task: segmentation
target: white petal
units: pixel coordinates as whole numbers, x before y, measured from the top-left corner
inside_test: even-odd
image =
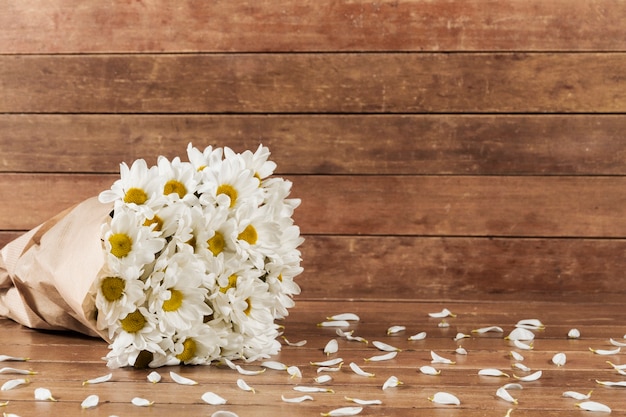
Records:
[[[508,379],[509,375],[498,369],[492,368],[486,368],[484,369],[480,369],[477,375],[484,376],[507,377]]]
[[[467,355],[468,353],[466,349],[465,349],[461,346],[459,346],[455,351],[455,353],[462,355]]]
[[[45,388],[36,388],[34,392],[34,396],[36,400],[43,401],[56,401],[49,390]]]
[[[153,383],[157,383],[161,381],[161,376],[158,372],[154,371],[152,371],[147,377],[148,381]]]
[[[296,386],[292,389],[299,392],[312,393],[331,393],[335,392],[332,389],[328,388],[319,387],[303,386]]]
[[[87,380],[83,382],[83,385],[92,384],[96,384],[106,382],[112,379],[112,373],[109,373],[109,374],[99,377]]]
[[[387,335],[392,335],[406,330],[406,326],[396,325],[394,326],[392,326],[387,329]]]
[[[516,327],[513,331],[512,330],[509,334],[505,339],[512,340],[524,341],[528,341],[532,340],[536,337],[535,336],[533,332],[525,328]]]
[[[434,396],[427,398],[431,401],[438,404],[451,405],[460,405],[460,401],[455,395],[445,392],[438,392],[433,395]]]
[[[568,338],[576,339],[580,338],[581,335],[579,330],[575,328],[571,329],[570,329],[567,336],[568,336]]]
[[[313,402],[314,398],[312,396],[308,395],[292,398],[287,398],[282,395],[281,397],[282,401],[289,403],[300,403],[308,400]]]
[[[81,404],[81,408],[85,409],[92,408],[98,405],[99,401],[99,396],[97,395],[89,395]]]
[[[196,385],[199,384],[195,381],[191,379],[182,376],[172,371],[170,373],[170,377],[171,377],[173,381],[181,385]]]
[[[377,341],[373,341],[372,344],[374,346],[378,349],[382,351],[390,352],[395,351],[400,351],[402,350],[398,348],[390,345],[383,342]]]
[[[373,377],[376,375],[375,374],[367,372],[361,369],[356,363],[352,362],[349,365],[349,366],[353,372],[360,376],[369,377]]]
[[[18,369],[9,367],[2,367],[4,368],[0,368],[0,374],[15,374],[30,375],[34,375],[37,373],[29,370]]]
[[[255,389],[249,386],[243,379],[239,378],[237,381],[237,386],[242,390],[255,393]]]
[[[291,377],[292,378],[300,378],[302,377],[302,373],[298,366],[291,366],[287,368],[287,372]]]
[[[5,355],[0,355],[0,362],[7,361],[18,361],[20,362],[29,360],[29,358],[17,357]]]
[[[456,317],[456,315],[446,308],[445,308],[439,312],[431,313],[428,314],[430,317],[435,318]]]
[[[334,409],[327,413],[321,413],[321,416],[326,417],[333,417],[352,416],[356,415],[362,412],[363,408],[361,407],[341,407],[343,408]]]
[[[250,376],[254,375],[258,375],[265,372],[266,370],[265,368],[260,370],[247,370],[243,368],[239,365],[236,365],[236,370],[237,370],[239,374],[244,375]]]
[[[320,367],[317,369],[317,373],[328,372],[336,372],[340,371],[343,365],[343,362],[336,367],[328,367],[324,366]]]
[[[545,328],[545,327],[541,321],[537,319],[527,319],[523,320],[520,320],[516,325],[516,327],[536,330],[540,330]]]
[[[289,341],[283,335],[283,339],[288,346],[295,347],[301,347],[307,344],[307,340],[302,340],[297,342],[293,342],[293,343]]]
[[[503,384],[503,388],[508,389],[506,390],[515,389],[522,390],[523,388],[523,386],[521,384],[517,383],[508,383],[504,385]]]
[[[311,365],[318,366],[333,366],[339,364],[343,362],[343,359],[341,358],[337,358],[329,360],[318,362],[310,362]]]
[[[349,322],[345,320],[338,320],[336,321],[328,321],[322,322],[317,324],[318,327],[346,327],[351,326]]]
[[[240,417],[235,413],[231,411],[219,410],[210,415],[212,416],[210,417]],[[118,417],[116,416],[109,416],[112,417]]]
[[[132,404],[139,407],[145,407],[150,406],[154,404],[154,401],[150,401],[146,399],[138,397],[134,397],[131,401]]]
[[[364,400],[355,398],[345,397],[344,398],[348,401],[350,401],[360,405],[378,405],[382,404],[382,401],[377,399],[373,400]]]
[[[331,339],[326,345],[324,348],[324,352],[326,355],[330,355],[338,352],[338,343],[336,339]]]
[[[593,401],[584,401],[584,402],[576,404],[578,407],[584,410],[589,411],[593,411],[611,413],[611,408],[601,403]]]
[[[626,368],[626,364],[620,365],[613,364],[611,361],[605,361],[610,365],[616,370],[625,370]]]
[[[23,385],[29,383],[29,379],[25,379],[21,378],[23,379],[15,379],[6,381],[0,388],[0,391],[7,391],[15,388],[18,386]]]
[[[360,317],[357,315],[353,313],[343,313],[341,314],[334,315],[326,318],[328,319],[326,320],[341,321],[359,321]]]
[[[552,361],[555,365],[560,366],[564,366],[566,363],[566,357],[565,353],[558,353],[553,356]]]
[[[491,326],[489,327],[485,327],[473,330],[472,329],[472,333],[476,333],[483,334],[489,332],[496,332],[503,333],[503,329],[501,327],[495,326]]]
[[[470,338],[471,336],[460,332],[458,333],[457,333],[454,339],[454,341],[458,341],[464,338]]]
[[[521,381],[526,382],[535,381],[542,377],[542,371],[540,370],[538,371],[537,371],[532,374],[522,377],[518,377],[514,375],[515,378]]]
[[[326,375],[321,375],[315,378],[314,379],[315,382],[321,384],[326,383],[332,381],[332,377],[330,375],[324,374]]]
[[[365,361],[369,361],[376,362],[394,359],[397,355],[398,351],[393,351],[395,352],[390,352],[386,354],[380,355],[376,355],[369,358],[364,359]]]
[[[519,349],[524,350],[532,350],[533,348],[533,347],[532,343],[528,344],[525,343],[519,340],[513,340],[513,344]]]
[[[426,366],[421,366],[419,369],[421,373],[433,376],[442,374],[441,373],[441,371],[436,369],[435,368],[431,366],[425,365]]]
[[[589,348],[590,351],[596,354],[601,355],[614,355],[620,352],[621,348],[619,347],[614,348],[616,349],[609,350],[597,349]]]
[[[409,337],[408,340],[414,341],[418,340],[422,340],[426,338],[427,334],[426,332],[422,332],[418,333]]]
[[[516,360],[519,361],[523,361],[524,359],[524,357],[519,353],[514,351],[510,351],[511,356]]]
[[[201,399],[205,402],[211,405],[221,405],[226,404],[227,400],[212,392],[206,392],[202,395]]]
[[[274,370],[278,370],[282,371],[287,370],[288,367],[284,364],[280,362],[274,361],[265,361],[261,363],[261,366]]]
[[[235,370],[237,365],[233,362],[227,358],[223,358],[219,361],[224,364],[225,364],[231,369]]]
[[[585,394],[573,391],[567,391],[562,394],[563,397],[572,398],[578,400],[588,400],[591,395],[591,391],[587,394]]]
[[[601,385],[612,387],[626,387],[626,381],[619,381],[615,382],[609,381],[602,381],[596,380],[597,383]]]
[[[611,338],[610,337],[610,342],[613,346],[622,347],[626,347],[626,343],[617,341]]]
[[[532,370],[529,367],[521,363],[514,363],[511,367],[519,369],[525,372],[529,372]]]
[[[450,325],[447,321],[443,320],[439,323],[438,322],[438,327],[441,328],[446,328],[450,327]]]
[[[443,357],[439,355],[433,351],[431,351],[431,355],[432,359],[431,363],[436,364],[434,363],[449,364],[455,364],[455,362],[449,359]]]
[[[387,388],[396,387],[403,384],[396,376],[390,376],[385,382],[382,387],[383,390],[386,390]]]
[[[0,401],[0,407],[4,407],[8,405],[9,403],[9,401]],[[11,414],[4,413],[3,415],[6,417],[7,416]],[[14,413],[13,416],[15,416]]]
[[[351,335],[355,332],[353,330],[346,332],[342,331],[344,330],[338,328],[337,330],[336,328],[336,334],[339,336],[344,338],[349,341],[353,341],[362,342],[367,344],[368,342],[367,340],[361,337]]]
[[[3,413],[3,417],[22,417],[18,415],[13,413]],[[4,403],[0,403],[1,406]]]
[[[517,399],[511,396],[511,394],[503,387],[499,387],[496,392],[496,396],[506,401],[511,403],[516,404],[518,403]]]

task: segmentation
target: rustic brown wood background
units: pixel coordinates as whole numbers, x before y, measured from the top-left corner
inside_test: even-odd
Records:
[[[407,299],[478,297],[509,294],[626,293],[626,71],[626,3],[599,0],[305,1],[134,1],[24,0],[0,2],[0,246],[74,203],[97,194],[115,180],[120,162],[183,154],[187,143],[233,147],[236,151],[256,148],[260,142],[270,147],[280,175],[293,180],[293,196],[303,199],[295,217],[307,242],[303,246],[302,298]]]

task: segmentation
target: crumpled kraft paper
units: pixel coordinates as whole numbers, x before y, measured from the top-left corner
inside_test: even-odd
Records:
[[[101,238],[101,227],[109,218],[113,204],[102,204],[94,196],[66,210],[6,245],[0,252],[0,314],[28,327],[49,330],[71,330],[108,340],[107,333],[97,330],[95,301],[90,292],[91,286],[105,263],[105,255]]]

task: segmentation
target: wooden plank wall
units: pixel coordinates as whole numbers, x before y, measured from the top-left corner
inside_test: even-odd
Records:
[[[304,298],[402,299],[525,296],[559,297],[561,293],[626,293],[626,137],[626,3],[600,0],[367,0],[208,1],[122,0],[87,2],[76,0],[1,1],[0,14],[0,246],[77,201],[95,195],[114,181],[119,163],[141,157],[153,164],[157,155],[183,155],[187,143],[255,149],[260,142],[270,147],[280,174],[294,181],[293,196],[303,199],[295,218],[307,240],[302,248],[305,271],[300,280]]]

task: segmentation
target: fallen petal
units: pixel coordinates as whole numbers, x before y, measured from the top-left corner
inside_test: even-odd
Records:
[[[511,366],[514,368],[516,368],[522,371],[526,372],[530,372],[532,370],[529,367],[521,363],[515,363]]]
[[[201,397],[202,400],[207,403],[211,405],[221,405],[226,404],[227,400],[212,392],[205,392]]]
[[[612,387],[626,387],[626,381],[619,381],[615,382],[609,381],[602,381],[596,380],[597,383],[601,385]]]
[[[229,359],[227,358],[223,358],[219,361],[222,363],[226,365],[231,369],[235,370],[237,365]]]
[[[373,341],[372,344],[374,346],[378,349],[382,351],[390,352],[395,351],[401,351],[401,349],[379,341]]]
[[[396,387],[403,384],[396,376],[390,376],[385,382],[382,387],[383,390],[386,390],[388,388]]]
[[[521,384],[517,383],[508,383],[502,386],[504,388],[508,390],[513,389],[517,389],[522,390],[523,388],[523,386]]]
[[[112,373],[109,373],[109,374],[99,377],[87,380],[83,382],[83,386],[89,384],[96,384],[106,382],[112,379]]]
[[[518,400],[513,397],[507,390],[507,389],[503,387],[499,387],[496,392],[496,396],[506,401],[514,404],[518,404]]]
[[[387,335],[392,335],[406,330],[406,326],[396,325],[394,326],[392,326],[387,329]]]
[[[131,401],[132,404],[139,407],[146,407],[150,406],[154,404],[154,401],[150,401],[146,399],[138,397],[134,397]]]
[[[18,361],[20,362],[29,360],[29,358],[17,357],[5,355],[0,355],[0,362],[7,361]]]
[[[4,407],[8,405],[9,403],[9,401],[2,401],[4,402],[0,402],[0,407]]]
[[[620,365],[613,364],[611,361],[605,361],[610,365],[616,370],[625,370],[626,368],[626,364]]]
[[[418,333],[409,337],[408,340],[413,341],[426,339],[427,333],[425,332],[422,332]]]
[[[367,340],[361,337],[356,336],[352,336],[354,332],[354,330],[348,331],[349,332],[344,332],[343,330],[338,328],[337,330],[336,328],[336,334],[339,336],[344,338],[349,341],[353,341],[362,342],[367,344],[368,342]]]
[[[553,356],[552,361],[556,366],[564,366],[566,363],[566,357],[565,353],[558,353]]]
[[[283,371],[288,369],[288,367],[284,364],[280,362],[274,361],[265,361],[261,363],[261,366],[274,370],[278,370]]]
[[[326,345],[324,348],[324,352],[326,355],[330,355],[338,352],[338,343],[336,339],[331,339]]]
[[[287,368],[287,372],[291,377],[292,378],[301,378],[302,376],[301,370],[296,366],[291,366]]]
[[[243,379],[239,378],[237,381],[237,385],[241,390],[255,393],[255,389],[249,386]]]
[[[524,350],[532,350],[533,348],[533,347],[532,343],[528,344],[525,343],[519,340],[513,340],[513,344],[519,349]]]
[[[515,375],[513,376],[517,379],[523,382],[529,382],[538,380],[542,375],[542,371],[540,370],[538,371],[537,371],[532,374],[522,377],[518,377]]]
[[[460,346],[455,350],[455,353],[462,355],[466,355],[468,354],[467,350]]]
[[[509,375],[498,369],[492,368],[486,368],[478,371],[478,375],[483,376],[506,377],[510,377]]]
[[[509,333],[509,335],[504,339],[516,341],[514,340],[523,341],[528,341],[532,340],[536,337],[535,336],[533,332],[525,328],[518,327]]]
[[[4,368],[0,368],[0,374],[15,374],[30,375],[34,375],[37,373],[30,370],[19,369],[15,368],[7,367],[2,367]]]
[[[626,343],[617,341],[612,338],[610,338],[610,343],[614,346],[622,347],[626,347]]]
[[[334,393],[333,389],[320,387],[302,386],[296,386],[292,389],[299,392],[312,393]]]
[[[570,329],[567,336],[572,339],[576,339],[580,338],[581,335],[579,330],[575,328],[571,329]]]
[[[621,348],[619,347],[614,348],[616,349],[611,350],[597,349],[589,348],[590,351],[596,354],[601,355],[614,355],[620,352]]]
[[[328,319],[326,320],[341,321],[359,321],[360,317],[357,315],[353,313],[343,313],[341,314],[334,315],[326,318]]]
[[[382,404],[382,401],[377,399],[373,400],[364,400],[355,398],[345,397],[344,398],[348,401],[350,401],[356,403],[360,405],[378,405]]]
[[[319,362],[310,362],[311,365],[318,366],[333,366],[344,362],[342,358],[336,358],[330,360]]]
[[[36,388],[34,392],[34,396],[36,400],[43,401],[57,401],[52,395],[50,390],[49,390],[45,388]]]
[[[440,375],[441,373],[441,371],[436,369],[435,368],[431,366],[425,365],[426,366],[422,366],[419,368],[420,372],[426,375],[432,375],[430,376]]]
[[[321,375],[315,378],[314,379],[315,382],[321,384],[326,383],[332,381],[332,377],[330,375],[324,374],[326,375]]]
[[[439,323],[438,322],[438,327],[441,328],[446,328],[450,327],[450,325],[447,321],[443,320]]]
[[[247,370],[238,365],[237,364],[235,369],[238,371],[239,374],[249,376],[258,375],[265,372],[266,370],[265,368],[260,370]]]
[[[375,374],[367,372],[361,369],[356,363],[352,362],[349,365],[350,369],[355,373],[360,376],[369,377],[373,377],[376,375]]]
[[[343,363],[343,362],[336,367],[327,367],[323,366],[318,368],[317,371],[317,373],[326,372],[337,372],[341,370]]]
[[[351,326],[349,322],[345,320],[338,320],[336,321],[328,321],[322,322],[317,324],[318,327],[346,327]]]
[[[439,404],[448,405],[460,405],[460,401],[455,395],[445,392],[438,392],[433,395],[434,396],[427,398],[432,402]]]
[[[536,330],[540,330],[545,328],[545,327],[541,321],[537,319],[527,319],[523,320],[520,320],[516,325],[516,327]]]
[[[238,417],[238,415],[231,411],[219,410],[210,415],[212,416],[210,417]],[[112,417],[118,417],[116,416],[109,416]]]
[[[397,355],[398,351],[394,351],[386,354],[380,355],[376,355],[369,358],[363,359],[367,362],[369,361],[376,362],[394,359]]]
[[[439,318],[452,317],[456,317],[456,315],[446,308],[445,308],[440,311],[441,312],[429,313],[428,315],[433,318]]]
[[[181,385],[197,385],[198,383],[194,380],[184,377],[172,371],[170,373],[170,377],[171,377],[173,381]]]
[[[573,391],[567,391],[562,394],[563,397],[576,399],[577,400],[588,400],[591,396],[592,391],[591,391],[587,394],[585,394]]]
[[[0,388],[0,391],[7,391],[15,388],[21,385],[23,385],[29,383],[29,379],[25,379],[21,378],[23,379],[15,379],[6,381]]]
[[[161,376],[158,372],[154,371],[152,371],[147,377],[148,381],[153,383],[157,383],[161,381]]]
[[[99,402],[99,396],[97,395],[89,395],[81,404],[81,408],[85,409],[92,408],[97,406]]]
[[[300,347],[306,345],[307,341],[308,340],[303,340],[293,343],[289,341],[283,335],[283,339],[288,346],[296,347]]]
[[[503,333],[503,329],[501,327],[497,326],[488,326],[490,327],[485,327],[473,330],[472,329],[472,333],[485,334],[483,333],[494,332]]]
[[[470,338],[471,336],[460,332],[458,333],[457,333],[454,339],[454,341],[458,341],[463,339],[466,338]]]
[[[604,404],[598,402],[592,401],[586,401],[577,404],[575,405],[582,409],[587,411],[591,411],[602,412],[611,413],[611,408]]]
[[[300,403],[308,400],[313,402],[314,398],[312,396],[308,395],[292,398],[287,398],[283,396],[281,396],[282,401],[289,403]]]
[[[321,416],[328,417],[333,417],[352,416],[356,415],[362,412],[363,408],[361,407],[341,407],[343,408],[334,409],[327,413],[321,413]]]
[[[514,351],[510,351],[510,355],[516,360],[519,361],[523,361],[524,359],[524,357],[519,353]]]
[[[449,359],[443,357],[439,355],[433,351],[431,351],[431,355],[432,359],[431,363],[436,364],[434,363],[449,364],[455,364],[455,362]]]

